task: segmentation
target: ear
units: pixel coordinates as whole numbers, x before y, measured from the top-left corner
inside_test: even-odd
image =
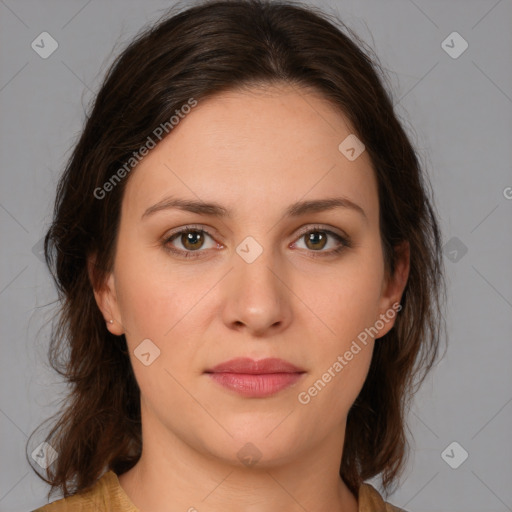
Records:
[[[88,257],[87,263],[89,279],[93,290],[96,302],[105,320],[107,329],[114,335],[122,335],[124,331],[121,321],[121,317],[117,299],[114,276],[113,271],[109,272],[102,283],[98,283],[95,277],[96,256],[94,254]]]
[[[387,274],[384,280],[379,305],[379,317],[376,321],[376,325],[384,324],[375,337],[375,339],[379,338],[383,336],[392,329],[401,306],[399,306],[409,275],[410,267],[410,245],[408,241],[404,241],[394,247],[395,257],[395,271],[393,276]]]

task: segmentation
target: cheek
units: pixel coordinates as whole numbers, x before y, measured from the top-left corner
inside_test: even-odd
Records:
[[[334,332],[333,336],[338,341],[338,348],[341,350],[346,343],[350,343],[350,340],[354,339],[367,328],[373,325],[378,317],[378,302],[380,287],[373,282],[368,282],[365,287],[363,285],[350,289],[346,287],[342,290],[334,291],[330,295],[330,301],[328,305],[328,315]]]
[[[328,423],[337,422],[344,418],[357,397],[366,379],[371,361],[375,341],[366,331],[376,319],[372,313],[372,301],[374,297],[365,293],[340,293],[331,297],[332,300],[324,311],[330,327],[334,332],[316,344],[316,349],[310,352],[311,374],[298,392],[304,393],[297,398],[301,404],[310,403],[322,415],[327,410],[333,412]]]
[[[373,253],[369,250],[352,257],[333,274],[331,279],[325,279],[320,287],[316,289],[314,311],[330,329],[330,333],[317,344],[311,358],[314,368],[314,373],[308,380],[306,387],[301,388],[318,406],[325,407],[338,412],[334,417],[342,417],[348,410],[359,393],[367,376],[373,352],[374,340],[371,329],[379,318],[378,309],[383,273],[383,265],[380,261],[377,246]]]
[[[330,327],[336,340],[340,340],[338,344],[341,350],[343,343],[353,339],[364,329],[373,325],[378,318],[378,311],[381,293],[383,274],[383,263],[369,250],[364,253],[361,251],[352,255],[329,276],[323,280],[323,286],[315,292],[317,312]]]
[[[193,340],[198,338],[193,334],[194,324],[194,306],[201,297],[200,291],[193,287],[185,288],[179,277],[165,276],[156,265],[120,265],[116,269],[117,276],[116,287],[118,291],[118,301],[133,370],[143,398],[148,406],[156,410],[160,408],[165,396],[165,408],[181,408],[190,403],[178,382],[184,382],[184,375],[194,367],[195,349]],[[145,362],[143,355],[149,353]]]
[[[116,284],[117,298],[124,325],[130,334],[148,337],[153,336],[164,339],[166,335],[180,319],[184,317],[194,301],[198,301],[200,297],[200,292],[194,284],[188,280],[174,267],[169,264],[169,259],[163,248],[144,248],[140,241],[133,240],[131,246],[140,246],[135,250],[128,250],[130,243],[126,242],[124,252],[120,247],[119,256],[116,262]]]
[[[333,377],[329,374],[331,381],[326,385],[331,387],[326,391],[322,391],[325,395],[323,404],[321,407],[325,410],[330,410],[337,413],[333,417],[345,418],[361,390],[367,377],[373,350],[373,342],[369,342],[366,346],[358,343],[360,349],[353,348],[347,352],[354,352],[351,360],[347,362],[345,354],[343,358],[344,362],[336,361],[342,366],[337,366],[337,369],[342,368],[339,372],[333,367],[330,373],[336,375]],[[323,374],[321,380],[326,380],[327,375]]]

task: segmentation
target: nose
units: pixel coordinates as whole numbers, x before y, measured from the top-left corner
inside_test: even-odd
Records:
[[[258,337],[273,335],[287,328],[292,318],[292,310],[290,302],[292,293],[287,284],[287,276],[285,271],[272,256],[272,250],[264,251],[253,261],[249,263],[237,254],[233,255],[233,268],[226,278],[224,284],[224,295],[223,320],[230,329],[241,331],[245,330],[248,334]]]

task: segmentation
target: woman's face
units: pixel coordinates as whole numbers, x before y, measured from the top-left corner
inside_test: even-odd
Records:
[[[367,151],[359,154],[352,138],[340,145],[352,132],[349,123],[324,100],[304,90],[287,86],[226,93],[198,103],[131,173],[124,193],[114,266],[105,290],[95,294],[112,333],[125,334],[135,375],[141,391],[144,432],[160,438],[171,435],[203,454],[240,464],[253,457],[261,465],[288,462],[327,441],[336,451],[342,448],[346,417],[366,378],[375,341],[391,329],[408,273],[407,253],[394,281],[386,279],[380,235],[377,185]],[[281,367],[254,368],[251,376],[245,367],[229,367],[226,372],[207,373],[217,365],[236,358],[279,358],[295,366],[300,372],[285,373]],[[168,206],[178,200],[184,203],[215,203],[225,214],[212,207],[181,208]],[[337,199],[340,205],[326,209],[315,202]]]

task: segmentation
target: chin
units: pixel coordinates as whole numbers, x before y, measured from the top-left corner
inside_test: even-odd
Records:
[[[272,420],[261,422],[254,422],[250,427],[231,425],[226,428],[233,436],[223,435],[214,446],[210,446],[210,453],[216,457],[236,466],[256,467],[261,468],[278,466],[294,460],[294,453],[300,451],[297,447],[304,447],[304,440],[299,438],[295,439],[291,431],[279,422],[287,415],[283,415],[278,421]],[[211,437],[207,442],[211,445]]]

